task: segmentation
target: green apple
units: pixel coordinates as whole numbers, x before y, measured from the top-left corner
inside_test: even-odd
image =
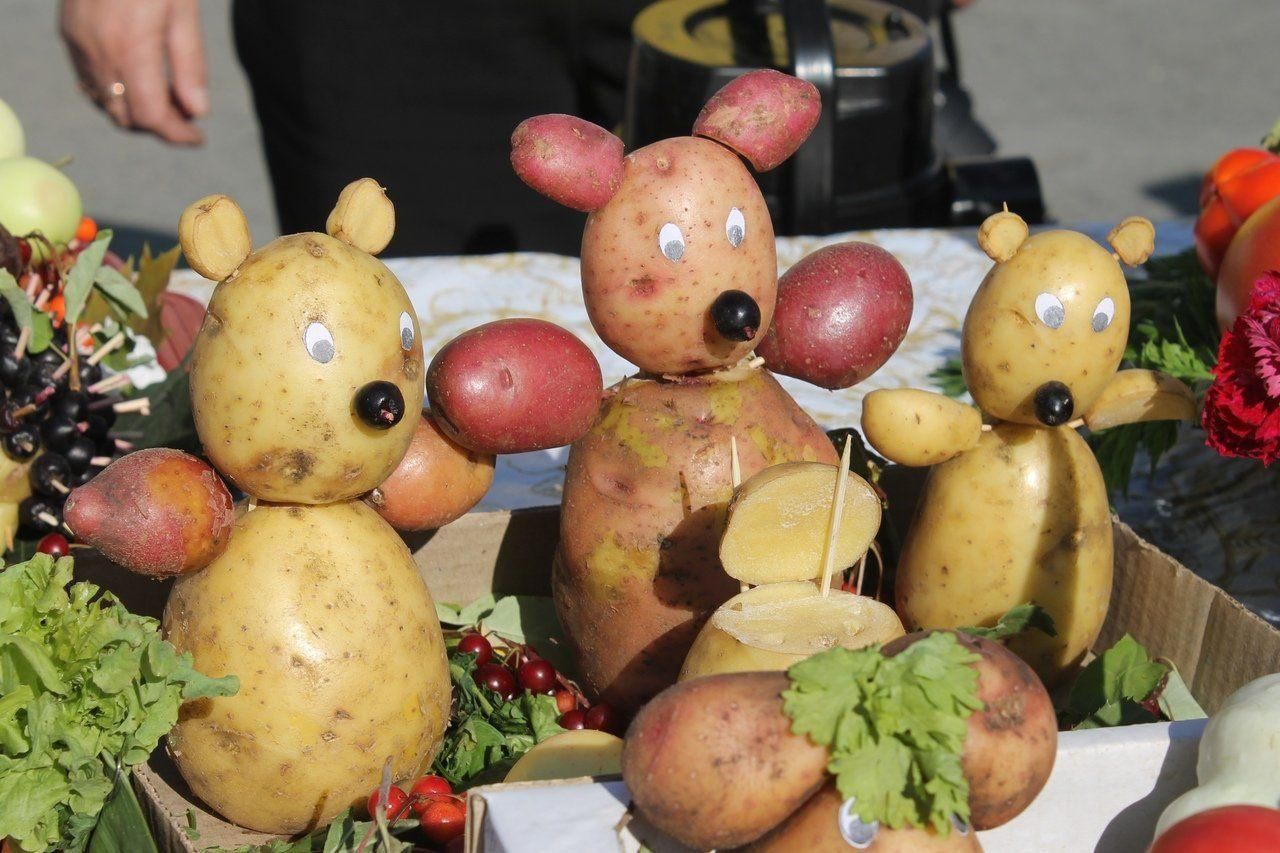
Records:
[[[23,128],[15,112],[0,98],[0,160],[23,156],[25,152],[25,140]]]
[[[73,238],[82,217],[82,200],[74,184],[58,169],[40,160],[29,157],[15,157],[0,161],[0,223],[13,235],[20,237],[39,230],[53,245],[66,244]],[[38,241],[32,241],[33,256],[44,257],[44,246]]]

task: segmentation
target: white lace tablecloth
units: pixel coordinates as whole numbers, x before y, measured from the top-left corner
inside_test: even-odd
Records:
[[[827,237],[779,238],[778,247],[779,273],[819,247],[852,239],[875,242],[894,254],[908,271],[914,290],[914,311],[908,334],[899,350],[880,371],[855,388],[833,392],[783,377],[782,384],[819,423],[828,429],[858,424],[862,395],[876,388],[909,386],[928,387],[930,373],[958,351],[959,331],[969,300],[991,263],[976,246],[973,230],[957,231],[905,229],[838,234]],[[511,317],[537,317],[552,321],[572,331],[592,349],[601,363],[606,386],[634,372],[635,367],[603,346],[590,324],[582,301],[578,259],[546,254],[510,254],[486,256],[390,259],[387,263],[407,289],[420,318],[427,358],[460,332],[489,321]],[[481,509],[517,508],[558,503],[567,449],[501,457],[493,486]],[[214,286],[187,269],[176,273],[171,288],[206,302]],[[1186,243],[1180,232],[1173,242]]]

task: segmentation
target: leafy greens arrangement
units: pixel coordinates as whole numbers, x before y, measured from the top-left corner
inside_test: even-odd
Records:
[[[857,650],[832,649],[795,664],[787,671],[792,686],[783,694],[785,712],[792,720],[792,731],[830,749],[829,767],[842,798],[854,797],[862,822],[878,821],[890,827],[931,826],[944,836],[951,830],[951,815],[969,821],[968,788],[961,761],[968,717],[983,706],[977,695],[978,672],[970,665],[980,659],[946,632],[938,632],[918,641],[892,657],[885,657],[876,646]]]
[[[186,699],[233,695],[239,687],[234,676],[212,680],[195,671],[189,654],[180,655],[160,637],[158,621],[131,614],[113,596],[88,583],[72,583],[73,560],[38,554],[26,562],[5,568],[0,577],[0,836],[13,838],[29,853],[53,849],[83,851],[119,774],[146,760],[177,720],[179,705]]]

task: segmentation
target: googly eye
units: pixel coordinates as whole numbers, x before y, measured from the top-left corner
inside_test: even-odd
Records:
[[[1108,328],[1114,318],[1115,310],[1115,305],[1114,300],[1110,297],[1104,297],[1098,304],[1094,312],[1091,322],[1092,329],[1096,332],[1101,332]]]
[[[318,322],[311,322],[304,331],[304,344],[309,355],[318,363],[325,364],[329,362],[334,358],[336,351],[331,333],[324,325]]]
[[[659,235],[659,247],[666,258],[673,262],[679,261],[683,256],[685,249],[684,237],[679,227],[673,223],[667,223],[662,226]]]
[[[743,241],[745,236],[745,219],[742,213],[737,207],[731,209],[726,221],[726,235],[729,243],[735,248],[739,247]]]
[[[408,351],[412,349],[415,337],[413,321],[408,312],[402,312],[399,319],[400,339],[402,349]]]
[[[1035,299],[1035,311],[1037,316],[1048,328],[1055,329],[1061,327],[1065,320],[1065,310],[1061,301],[1054,295],[1047,293],[1040,293]]]
[[[838,814],[838,825],[841,835],[848,844],[856,849],[868,849],[878,833],[879,821],[865,822],[854,812],[854,797],[844,801]]]
[[[970,831],[970,827],[968,823],[960,819],[957,815],[953,814],[951,817],[951,823],[961,837],[968,835]]]

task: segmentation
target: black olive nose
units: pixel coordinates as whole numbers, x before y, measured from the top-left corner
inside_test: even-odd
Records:
[[[1069,421],[1074,410],[1074,401],[1068,386],[1055,380],[1040,385],[1034,396],[1034,408],[1037,419],[1046,426],[1059,426]]]
[[[748,341],[753,339],[759,331],[761,317],[760,306],[748,293],[736,290],[722,292],[712,303],[710,315],[717,332],[726,339],[736,341]]]
[[[367,425],[379,429],[388,429],[399,423],[404,416],[405,406],[403,395],[395,384],[385,381],[374,381],[365,385],[355,394],[354,407],[357,414]]]

